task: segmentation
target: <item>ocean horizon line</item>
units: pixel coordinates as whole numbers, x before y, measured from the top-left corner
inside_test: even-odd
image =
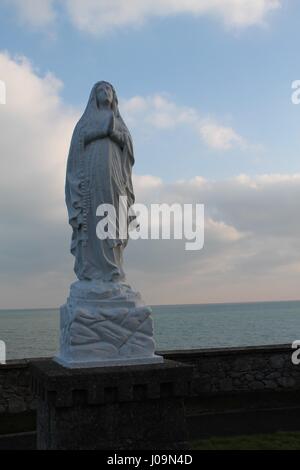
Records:
[[[148,305],[152,308],[163,307],[181,307],[204,306],[218,306],[225,305],[223,306],[236,305],[242,305],[263,304],[296,303],[300,302],[300,299],[292,299],[288,300],[268,300],[250,301],[246,301],[238,302],[240,301],[226,302],[214,302],[179,304],[154,304]],[[0,308],[0,312],[15,312],[20,311],[24,312],[43,311],[56,311],[60,309],[60,306],[56,307],[44,307],[38,308],[40,307],[28,308]]]

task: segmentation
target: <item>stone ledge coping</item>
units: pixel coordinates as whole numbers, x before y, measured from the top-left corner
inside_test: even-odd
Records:
[[[179,350],[157,351],[157,354],[161,355],[165,357],[173,357],[185,359],[198,357],[231,356],[239,355],[256,354],[261,354],[284,353],[291,352],[292,350],[291,344],[284,344],[282,345],[276,345],[254,346],[241,347],[221,348],[198,349],[184,350]]]
[[[157,351],[156,354],[166,357],[174,358],[187,360],[188,358],[205,357],[242,355],[253,354],[261,354],[282,353],[292,352],[291,344],[282,344],[280,345],[269,345],[255,346],[239,347],[217,348],[194,349],[186,350],[173,350]],[[31,364],[35,362],[46,361],[52,358],[49,357],[38,358],[32,358],[9,360],[6,365],[0,365],[0,373],[2,370],[26,368]]]

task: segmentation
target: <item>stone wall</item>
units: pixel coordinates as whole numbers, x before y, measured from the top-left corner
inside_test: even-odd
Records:
[[[293,365],[291,358],[293,351],[291,346],[282,345],[274,346],[239,348],[184,351],[172,351],[163,353],[166,358],[182,362],[186,362],[194,365],[193,395],[212,394],[228,392],[242,392],[261,391],[266,390],[271,391],[294,390],[300,388],[300,366]]]
[[[212,436],[222,436],[270,433],[282,431],[300,431],[300,403],[299,399],[300,379],[300,366],[292,365],[291,356],[293,352],[290,346],[269,346],[267,347],[256,347],[192,351],[164,352],[165,357],[182,362],[187,362],[194,365],[194,370],[191,395],[185,402],[190,435],[190,439],[208,438]]]
[[[20,361],[11,361],[5,366],[0,365],[0,414],[14,414],[21,413],[35,409],[35,402],[31,393],[30,384],[31,381],[28,367],[29,361],[25,360]]]
[[[183,351],[160,352],[168,359],[191,364],[195,367],[191,387],[191,396],[186,402],[186,409],[191,428],[191,435],[195,437],[218,434],[241,433],[277,430],[277,429],[300,430],[300,404],[298,404],[298,397],[300,386],[300,366],[292,365],[291,356],[293,351],[289,345]],[[5,424],[27,413],[31,416],[30,420],[23,420],[24,431],[31,430],[34,417],[35,401],[31,392],[31,379],[29,373],[29,360],[9,362],[6,366],[0,366],[0,434],[5,432]],[[219,427],[219,433],[214,431]],[[267,422],[269,427],[264,428]]]

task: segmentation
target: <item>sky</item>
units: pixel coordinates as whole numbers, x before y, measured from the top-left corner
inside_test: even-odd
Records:
[[[197,252],[187,252],[182,241],[131,241],[126,253],[126,269],[129,280],[150,304],[238,302],[299,299],[300,249],[299,232],[300,171],[299,166],[300,138],[300,107],[292,103],[292,82],[300,78],[299,55],[299,30],[300,2],[287,0],[0,0],[0,81],[6,84],[6,104],[0,104],[1,224],[0,241],[0,309],[56,307],[64,303],[70,283],[74,281],[73,260],[69,252],[70,236],[64,199],[65,168],[72,131],[85,106],[93,84],[101,79],[111,82],[117,90],[121,113],[133,135],[135,151],[134,183],[137,202],[204,203],[206,216],[204,249]]]

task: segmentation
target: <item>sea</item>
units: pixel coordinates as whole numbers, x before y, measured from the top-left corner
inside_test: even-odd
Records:
[[[290,344],[296,340],[300,340],[300,301],[291,301],[287,302],[270,302],[230,304],[180,305],[152,306],[157,350],[182,350],[279,344]],[[35,357],[52,357],[58,351],[59,335],[59,309],[41,309],[39,310],[0,310],[0,341],[6,342],[7,359],[19,359]]]

